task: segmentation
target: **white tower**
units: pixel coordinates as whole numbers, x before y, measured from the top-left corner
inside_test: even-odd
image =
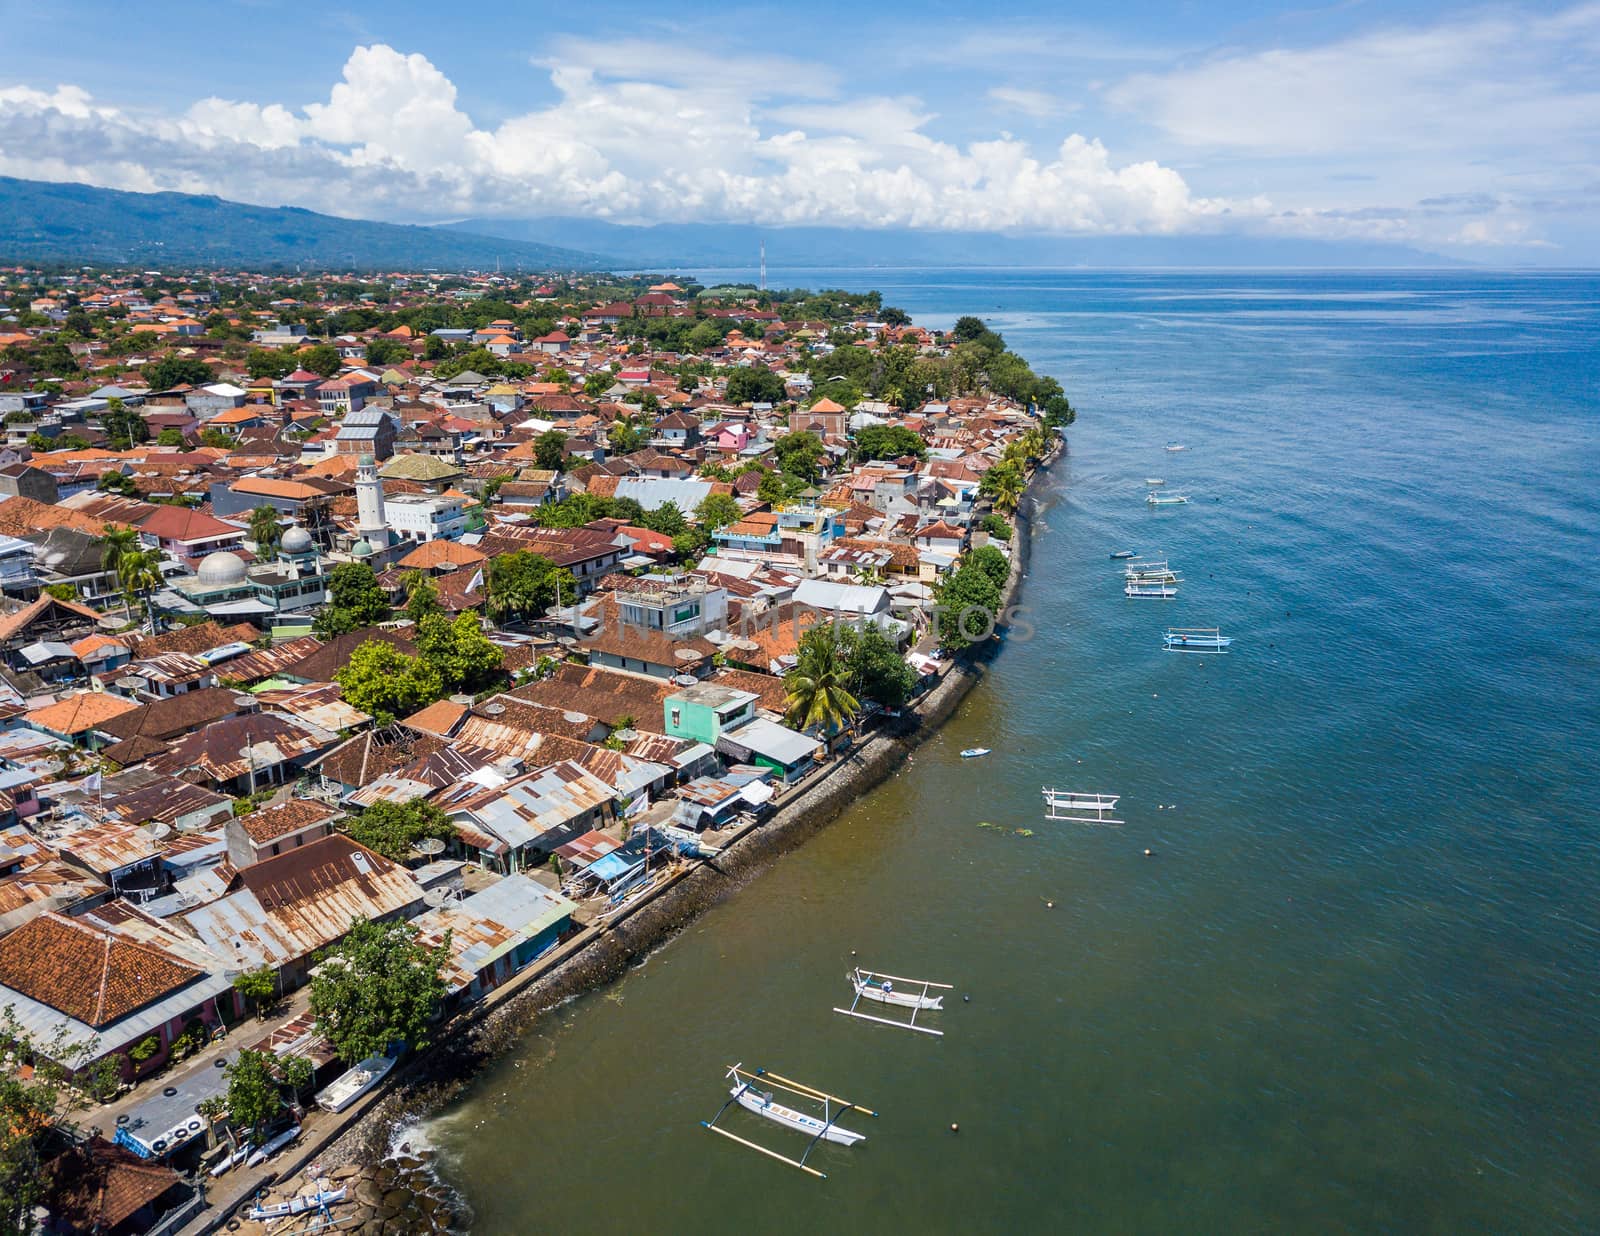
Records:
[[[382,488],[373,456],[363,455],[359,458],[356,483],[358,510],[358,532],[361,539],[367,541],[376,551],[386,548],[389,542],[389,531],[386,518]]]

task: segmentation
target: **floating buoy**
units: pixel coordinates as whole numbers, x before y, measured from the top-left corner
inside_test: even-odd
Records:
[[[1048,899],[1045,904],[1047,909],[1054,909],[1054,902]]]
[[[855,956],[857,955],[857,951],[853,949],[852,948],[850,956]]]
[[[1154,856],[1154,851],[1150,848],[1145,848],[1143,852],[1144,856],[1149,857]]]
[[[954,1122],[950,1126],[950,1130],[954,1133],[959,1132],[959,1124]]]
[[[970,995],[964,995],[963,998],[964,1003],[970,1003]]]

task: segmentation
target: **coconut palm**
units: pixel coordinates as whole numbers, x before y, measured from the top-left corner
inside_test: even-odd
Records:
[[[281,535],[278,512],[269,505],[264,504],[254,509],[249,516],[248,529],[251,540],[256,545],[256,554],[264,560],[271,560],[280,541]]]
[[[102,552],[102,568],[116,575],[120,584],[122,577],[122,561],[129,556],[140,552],[137,530],[130,527],[116,527],[106,524],[101,538]],[[125,618],[131,621],[131,608],[124,588]]]
[[[859,703],[846,688],[847,672],[840,653],[838,638],[832,626],[815,628],[803,639],[798,650],[796,667],[784,679],[787,701],[786,719],[790,725],[803,730],[818,726],[828,730],[843,725],[858,711]]]
[[[125,602],[131,610],[131,599],[137,597],[146,602],[153,633],[155,629],[154,605],[149,600],[149,593],[165,582],[160,570],[161,555],[157,549],[131,551],[122,555],[119,560],[117,570],[119,583],[124,595]]]

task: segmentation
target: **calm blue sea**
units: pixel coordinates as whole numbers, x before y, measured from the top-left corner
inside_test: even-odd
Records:
[[[929,325],[977,312],[1068,389],[1081,417],[1040,501],[1025,600],[1036,634],[1010,643],[949,729],[818,839],[720,906],[618,985],[557,1011],[431,1131],[482,1232],[899,1232],[1592,1232],[1600,1229],[1600,584],[1600,278],[1593,274],[882,271],[773,273],[773,283],[873,287]],[[862,1147],[821,1152],[828,1179],[818,1183],[701,1132],[722,1097],[719,1065],[759,1063],[877,1107]],[[957,983],[942,1040],[926,1040],[833,1017],[852,949],[883,968]],[[1043,823],[1037,789],[1043,784],[1124,794],[1122,828]],[[1109,551],[1167,556],[1186,578],[1176,602],[1124,600]],[[1166,625],[1220,626],[1238,641],[1225,659],[1162,654]],[[1190,506],[1152,512],[1143,502],[1147,475],[1191,494]],[[979,742],[997,753],[976,765],[955,753]]]

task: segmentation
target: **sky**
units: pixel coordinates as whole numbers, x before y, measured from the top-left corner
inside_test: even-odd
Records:
[[[629,223],[698,221],[1101,235],[1209,233],[1386,242],[1491,264],[1600,265],[1600,3],[1463,5],[1345,0],[1299,6],[1258,0],[1160,4],[1129,0],[1042,4],[649,4],[636,0],[478,5],[207,0],[203,3],[0,0],[0,174],[143,191],[166,189],[399,222],[576,215]]]

